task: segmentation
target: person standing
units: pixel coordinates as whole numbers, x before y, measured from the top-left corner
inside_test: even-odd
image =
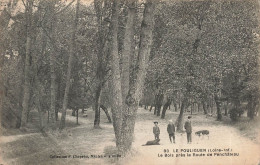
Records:
[[[158,122],[156,120],[154,123],[155,126],[153,127],[153,131],[155,138],[155,140],[159,140],[160,130],[158,126]]]
[[[185,123],[184,127],[186,131],[187,135],[187,143],[191,143],[192,141],[192,134],[191,136],[192,132],[192,130],[191,119],[190,121],[191,117],[192,116],[188,116],[188,119]]]
[[[169,123],[167,127],[167,131],[169,135],[170,141],[171,143],[175,143],[175,127],[172,120],[169,120]]]

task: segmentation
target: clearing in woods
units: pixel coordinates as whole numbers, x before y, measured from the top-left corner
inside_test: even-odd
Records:
[[[135,138],[133,144],[133,151],[124,159],[119,161],[120,164],[131,165],[142,164],[157,165],[178,164],[182,165],[191,164],[206,164],[213,165],[218,164],[233,165],[239,165],[256,164],[260,162],[260,154],[259,139],[252,140],[242,135],[238,129],[226,125],[221,122],[215,121],[215,118],[211,117],[206,118],[205,115],[199,114],[192,115],[192,123],[193,127],[192,140],[192,144],[187,144],[185,133],[176,133],[176,144],[171,144],[166,130],[169,118],[175,121],[179,113],[167,110],[166,118],[162,119],[147,110],[140,108],[137,116],[135,130]],[[93,118],[94,112],[89,109],[87,118],[80,115],[79,121],[80,125],[74,125],[75,121],[75,117],[68,115],[67,120],[74,126],[65,129],[62,133],[57,132],[48,133],[47,137],[42,136],[42,134],[37,132],[25,133],[19,132],[15,129],[12,134],[5,134],[0,137],[0,163],[5,164],[33,165],[36,164],[42,165],[59,164],[114,164],[116,158],[98,158],[105,155],[112,155],[115,144],[114,131],[111,123],[108,123],[104,114],[101,115],[101,125],[102,129],[93,129]],[[160,137],[160,145],[150,146],[142,146],[146,141],[155,139],[152,132],[153,125],[153,121],[158,121],[161,132]],[[213,153],[227,153],[223,151],[219,152],[213,152],[212,156],[201,156],[201,153],[207,155],[208,149],[214,150],[223,149],[229,149],[229,153],[238,153],[240,156],[222,156]],[[187,152],[180,152],[181,149],[206,149],[207,152],[193,152],[191,157],[187,157]],[[207,129],[210,133],[209,137],[196,137],[194,132]],[[165,152],[167,152],[169,157],[165,157]],[[184,114],[185,121],[188,114]],[[173,152],[178,149],[179,153]],[[179,154],[178,158],[175,154]]]

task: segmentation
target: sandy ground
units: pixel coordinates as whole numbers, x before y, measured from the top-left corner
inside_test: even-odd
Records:
[[[211,165],[255,165],[260,163],[260,148],[258,143],[255,143],[248,139],[240,135],[239,131],[233,127],[225,126],[213,118],[206,118],[202,115],[193,115],[192,120],[193,125],[192,144],[187,144],[186,135],[185,133],[176,133],[176,144],[170,143],[166,129],[168,119],[176,120],[178,114],[174,113],[168,113],[167,120],[158,119],[161,132],[160,138],[161,140],[161,145],[157,146],[140,146],[148,140],[153,140],[152,127],[152,122],[156,119],[153,114],[141,111],[138,116],[138,121],[136,124],[136,130],[135,141],[132,148],[138,152],[134,158],[130,158],[124,163],[128,165],[137,164],[163,165],[172,164],[185,165],[189,164],[196,165],[206,164]],[[238,153],[240,156],[214,156],[214,153],[228,153],[227,151],[213,152],[208,152],[208,149],[214,150],[215,149],[229,150],[230,153]],[[192,157],[187,157],[187,152],[180,152],[181,148],[182,149],[206,149],[206,152],[191,152]],[[194,132],[205,129],[210,131],[209,137],[201,137],[195,136]],[[181,153],[185,155],[185,157],[176,157],[176,155]],[[205,156],[193,156],[193,153],[198,154],[205,154]],[[213,156],[207,156],[207,153],[213,153]],[[174,157],[165,157],[165,153]],[[158,156],[162,153],[163,157]],[[145,122],[141,119],[146,119]],[[176,152],[177,148],[179,152]]]
[[[120,164],[130,165],[134,164],[141,165],[161,165],[173,164],[186,165],[190,164],[199,165],[203,164],[214,165],[257,165],[260,161],[260,149],[259,144],[241,135],[239,131],[232,127],[223,125],[221,122],[217,122],[213,117],[207,118],[203,115],[193,115],[192,119],[193,127],[192,144],[187,144],[185,133],[176,133],[176,144],[171,144],[166,130],[167,126],[167,121],[170,119],[176,120],[178,114],[167,110],[166,119],[160,119],[151,112],[139,108],[135,131],[135,140],[133,144],[133,149],[132,154],[120,160]],[[44,138],[40,133],[32,133],[4,136],[0,136],[0,164],[12,164],[31,165],[40,164],[44,165],[55,164],[114,164],[114,158],[92,158],[105,155],[115,144],[114,134],[112,124],[108,122],[102,111],[101,120],[101,129],[93,129],[93,118],[94,112],[90,110],[87,118],[80,116],[79,121],[80,125],[71,127],[66,129],[60,133],[56,131]],[[160,139],[161,139],[160,145],[154,146],[142,146],[146,141],[155,139],[152,132],[153,123],[156,119],[159,123],[161,131]],[[200,137],[195,136],[194,132],[205,129],[210,131],[209,137]],[[180,152],[182,149],[206,149],[206,152],[192,152],[190,157],[187,156],[187,152]],[[215,153],[229,153],[227,152],[240,154],[237,156],[214,156]],[[68,113],[67,120],[75,124],[75,118]],[[228,150],[230,151],[208,152],[210,148],[212,150],[217,149]],[[91,158],[71,158],[75,155],[80,156],[88,156]],[[67,158],[51,158],[51,156],[67,156]],[[193,153],[200,154],[205,154],[205,156],[193,156]],[[181,154],[186,157],[176,157],[176,154]],[[166,153],[173,157],[165,157],[165,153]],[[212,156],[207,156],[209,152],[214,154]],[[177,148],[179,152],[174,152]]]

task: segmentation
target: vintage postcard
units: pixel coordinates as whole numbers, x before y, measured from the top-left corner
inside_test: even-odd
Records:
[[[255,0],[0,0],[0,165],[125,165],[260,165],[260,67],[259,63],[260,33],[260,0]]]

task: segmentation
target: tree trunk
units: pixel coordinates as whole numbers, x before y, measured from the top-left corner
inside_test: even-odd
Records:
[[[100,98],[102,87],[102,85],[100,84],[97,89],[96,91],[95,100],[95,107],[94,105],[95,109],[95,117],[94,124],[94,128],[100,128],[100,106],[99,108],[100,102]]]
[[[151,105],[149,110],[151,113],[153,106],[153,105]]]
[[[114,0],[113,3],[112,9],[111,26],[111,52],[110,50],[112,60],[111,61],[112,79],[111,77],[112,95],[112,106],[111,106],[113,122],[113,126],[115,134],[116,140],[116,145],[118,149],[120,148],[121,144],[121,135],[122,115],[122,107],[123,109],[122,102],[121,82],[120,71],[119,63],[118,44],[117,38],[118,30],[118,4],[117,0]]]
[[[77,0],[76,13],[74,22],[72,28],[72,33],[70,45],[70,50],[68,64],[67,72],[66,83],[65,91],[63,100],[62,117],[61,115],[60,127],[58,128],[63,129],[65,127],[66,113],[68,101],[68,97],[70,86],[70,81],[72,66],[72,62],[75,50],[76,44],[75,40],[76,36],[77,25],[78,23],[78,18],[79,6],[80,0]]]
[[[206,107],[207,114],[209,112],[210,106],[208,101],[206,105],[207,109]],[[204,112],[205,114],[205,111]]]
[[[228,103],[229,105],[228,101],[227,101],[224,106],[225,112],[225,114],[223,115],[228,116]]]
[[[78,125],[79,124],[78,119],[78,115],[79,109],[77,109],[76,112],[76,124]]]
[[[98,25],[97,40],[97,49],[98,65],[96,73],[97,84],[98,84],[96,89],[95,96],[95,101],[94,99],[95,104],[94,107],[95,113],[94,128],[100,128],[100,102],[101,92],[105,82],[105,78],[106,74],[105,69],[106,71],[106,66],[104,63],[105,59],[104,59],[106,52],[107,45],[106,44],[108,39],[106,36],[106,26],[104,26],[104,19],[105,15],[104,14],[106,11],[106,7],[102,7],[102,1],[96,0],[94,0],[94,6],[97,18]]]
[[[130,74],[129,73],[130,61],[130,57],[133,56],[134,52],[133,45],[134,47],[134,23],[136,12],[135,1],[137,0],[128,0],[127,2],[128,8],[127,19],[125,31],[124,36],[123,46],[122,55],[122,65],[121,63],[122,69],[122,75],[121,79],[123,83],[121,83],[122,89],[122,96],[123,100],[125,100],[129,90],[129,78]]]
[[[76,109],[73,108],[72,111],[72,116],[75,116],[76,112]]]
[[[253,119],[255,115],[255,106],[253,104],[253,98],[251,94],[248,96],[248,101],[247,108],[248,106],[247,110],[248,108],[247,117],[249,117],[251,119]]]
[[[35,101],[37,110],[38,110],[39,120],[39,127],[40,131],[44,131],[44,119],[42,110],[41,101],[42,86],[41,86],[38,75],[38,70],[37,65],[38,61],[38,57],[36,56],[34,60],[34,67],[33,65],[35,73],[34,77],[35,83],[35,89],[34,87],[36,95]],[[44,50],[46,45],[45,40],[44,42],[45,38],[43,34],[42,32],[42,41],[43,39],[42,45],[43,43],[42,48],[42,50]],[[43,51],[41,52],[42,54],[40,55],[43,55]]]
[[[111,44],[112,68],[112,87],[113,91],[112,110],[113,123],[116,139],[116,144],[118,148],[120,154],[124,156],[126,152],[130,150],[132,145],[134,130],[136,112],[138,108],[138,103],[141,97],[144,83],[144,79],[146,74],[146,67],[149,57],[152,40],[153,20],[153,14],[154,6],[149,0],[145,5],[143,21],[141,27],[140,46],[138,54],[138,68],[136,72],[136,81],[129,81],[131,82],[129,91],[125,101],[125,105],[123,107],[122,100],[121,83],[119,61],[117,40],[118,24],[118,4],[116,0],[114,0],[112,9],[111,32],[112,37]],[[122,115],[122,107],[124,113]]]
[[[51,46],[50,49],[49,59],[50,63],[50,73],[51,77],[50,94],[50,117],[52,125],[54,126],[56,122],[55,114],[56,106],[56,77],[55,66],[56,60],[55,56],[56,50],[55,48],[56,34],[55,28],[56,30],[56,22],[57,22],[55,14],[55,3],[53,0],[51,3],[51,1],[46,4],[46,5],[43,12],[45,12],[43,18],[44,16],[49,19],[43,19],[41,25],[42,23],[42,28],[46,29],[50,29],[49,32],[51,34],[49,34],[52,38],[49,42]],[[39,9],[42,10],[44,9]],[[46,50],[41,50],[44,51]],[[43,56],[43,51],[42,54]]]
[[[206,101],[202,101],[202,102],[204,113],[206,116],[208,114],[207,110],[207,106],[205,102]]]
[[[100,108],[102,108],[106,115],[108,119],[109,123],[113,123],[112,122],[111,118],[107,109],[104,105],[100,105]]]
[[[156,112],[157,116],[160,116],[161,108],[161,107],[163,103],[163,99],[164,97],[163,92],[162,94],[160,90],[156,97]]]
[[[49,123],[49,110],[47,110],[47,123]]]
[[[38,75],[36,75],[35,78],[36,90],[35,88],[36,92],[36,106],[38,111],[39,117],[39,121],[40,123],[39,122],[40,129],[39,127],[40,131],[44,131],[44,121],[42,109],[40,102],[41,98],[41,88],[40,83],[38,77]]]
[[[182,132],[183,130],[183,125],[184,125],[183,121],[184,115],[183,117],[184,111],[184,110],[186,106],[188,100],[187,99],[185,95],[184,98],[181,104],[180,113],[177,119],[177,131]]]
[[[171,104],[171,100],[169,99],[166,100],[168,101],[164,104],[162,112],[161,117],[163,120],[165,118],[165,114],[167,109],[170,105]]]
[[[31,45],[32,45],[31,40],[31,27],[32,21],[31,23],[32,15],[32,10],[33,2],[32,0],[28,0],[28,4],[26,14],[27,33],[26,44],[26,54],[25,61],[24,80],[24,93],[22,106],[23,106],[22,114],[21,119],[21,128],[25,127],[26,126],[29,109],[30,91],[30,69]]]
[[[145,76],[146,76],[146,69],[149,58],[151,48],[152,40],[152,33],[154,24],[153,19],[155,6],[153,2],[149,0],[145,3],[145,7],[143,17],[143,21],[141,26],[140,45],[138,56],[136,76],[136,81],[130,81],[130,89],[126,98],[124,109],[123,120],[121,134],[122,142],[120,147],[119,148],[119,152],[123,155],[130,150],[132,145],[134,134],[134,130],[136,114],[138,107],[138,102],[139,102],[143,92]]]
[[[217,94],[215,94],[214,97],[216,105],[217,111],[217,119],[218,121],[222,120],[221,108],[220,105],[221,103]]]
[[[177,107],[177,103],[175,101],[174,104],[175,112],[177,112],[178,108]]]
[[[134,128],[135,124],[136,114],[138,107],[138,105],[134,100],[133,104],[125,105],[126,109],[124,109],[123,120],[122,125],[122,129],[121,134],[122,142],[119,148],[119,152],[124,156],[126,152],[127,152],[131,149],[132,143],[134,139]]]
[[[55,84],[57,84],[56,88],[57,88],[56,92],[57,90],[56,97],[56,103],[55,116],[55,120],[58,121],[58,113],[61,108],[60,101],[59,101],[61,96],[60,91],[59,93],[61,86],[61,80],[60,76],[56,77],[57,79],[57,83]]]
[[[45,56],[44,55],[44,51],[45,53],[47,43],[47,39],[45,34],[43,30],[41,28],[41,54],[39,56],[35,56],[33,59],[33,65],[34,69],[33,69],[35,73],[34,76],[35,83],[36,97],[36,107],[38,111],[40,122],[40,128],[41,132],[44,131],[45,126],[44,122],[44,118],[41,103],[43,86],[41,84],[38,76],[39,69],[37,64],[39,63],[39,57]]]
[[[9,14],[7,13],[12,13],[11,9],[8,5],[5,7],[1,9],[3,9],[0,14],[0,37],[1,35],[0,40],[0,70],[3,71],[5,55],[6,48],[4,44],[3,43],[7,40],[8,40],[5,34],[8,32],[8,28],[9,22],[11,18]],[[0,76],[0,121],[3,122],[4,118],[3,116],[5,115],[3,110],[3,106],[5,94],[4,90],[5,90],[3,79],[2,73]],[[20,121],[18,119],[17,125],[19,129],[21,122]],[[1,128],[1,124],[2,124],[1,122],[0,126]],[[13,5],[12,3],[11,7]],[[20,119],[20,117],[17,118]],[[15,9],[15,6],[14,7]]]
[[[155,103],[154,110],[154,115],[156,115],[157,109],[157,105]]]
[[[194,112],[194,103],[193,102],[191,103],[191,116],[193,113]],[[193,101],[193,100],[192,100]]]
[[[49,56],[50,60],[50,66],[51,82],[50,91],[51,95],[51,99],[50,112],[51,122],[54,123],[56,122],[55,114],[56,110],[56,79],[55,64],[56,60],[55,59],[55,54],[54,45]],[[55,40],[55,28],[56,20],[57,19],[53,18],[51,23],[52,23],[51,31],[51,35],[53,39],[54,42]],[[53,9],[50,13],[54,13],[54,12],[54,2],[52,7],[51,5],[51,9]]]
[[[200,111],[200,109],[201,105],[199,101],[197,104],[197,109],[199,113]]]
[[[166,104],[164,104],[162,111],[161,118],[164,119],[165,117],[166,111],[169,106]]]
[[[210,108],[211,110],[210,111],[212,115],[214,112],[214,101],[212,97],[210,99]]]
[[[159,116],[160,116],[161,108],[162,105],[160,104],[155,105],[157,106],[157,111],[156,115]]]

